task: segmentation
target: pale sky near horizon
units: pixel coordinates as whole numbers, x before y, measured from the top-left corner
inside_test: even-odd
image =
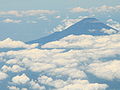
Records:
[[[78,17],[83,16],[88,16],[95,15],[94,17],[104,22],[105,21],[108,19],[112,19],[118,22],[120,22],[120,20],[117,18],[120,18],[119,14],[120,12],[120,1],[118,0],[75,0],[0,0],[0,40],[2,40],[8,38],[8,37],[17,40],[28,41],[36,39],[44,36],[49,34],[52,31],[58,26],[62,24],[65,24],[65,20],[67,19],[72,21],[74,21],[70,19],[78,19]]]
[[[111,6],[119,5],[120,4],[119,0],[108,0],[110,1],[106,0],[101,0],[103,1],[99,0],[50,0],[52,1],[44,0],[0,0],[0,10],[26,10],[30,9],[28,10],[33,9],[48,9],[57,10],[73,8],[74,7],[79,6],[83,8],[98,7],[102,5],[106,5]]]

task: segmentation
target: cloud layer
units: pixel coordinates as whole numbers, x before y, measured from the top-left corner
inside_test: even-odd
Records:
[[[0,41],[0,48],[29,48],[27,49],[32,48],[34,48],[38,46],[38,44],[34,44],[30,45],[26,44],[23,42],[19,41],[15,41],[9,38],[6,39],[2,41]]]
[[[115,86],[111,86],[110,82],[113,84],[117,79],[119,84],[120,74],[119,70],[120,60],[120,50],[119,52],[120,44],[119,46],[120,40],[120,36],[119,34],[115,34],[113,35],[101,36],[81,35],[77,36],[71,35],[60,40],[43,45],[41,49],[36,48],[32,48],[14,51],[0,52],[0,61],[1,65],[0,74],[0,82],[5,81],[3,82],[7,82],[5,87],[4,88],[12,90],[14,89],[17,90],[25,90],[29,89],[36,90],[49,90],[47,89],[64,90],[70,89],[74,90],[78,89],[85,90],[102,90],[111,89],[111,87],[114,89],[119,89]],[[14,44],[9,44],[9,47],[16,47],[12,45]],[[52,49],[43,49],[45,48],[54,48]],[[8,44],[4,43],[3,42],[4,46]],[[110,83],[107,83],[103,81],[105,81],[109,82]],[[91,77],[93,76],[94,78]],[[0,88],[1,89],[4,87]]]

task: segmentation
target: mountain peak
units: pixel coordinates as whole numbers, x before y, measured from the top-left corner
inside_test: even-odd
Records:
[[[81,21],[83,22],[87,22],[98,21],[98,19],[94,18],[85,18]]]
[[[113,29],[113,30],[117,31],[117,30],[99,21],[98,19],[94,18],[84,18],[84,19],[78,22],[64,30],[59,32],[55,32],[49,35],[39,39],[28,42],[29,43],[38,43],[43,44],[54,41],[61,39],[69,35],[83,35],[81,34],[92,35],[96,36],[101,35],[110,35],[102,31],[102,29],[109,30]]]
[[[79,22],[86,23],[101,23],[98,19],[94,18],[85,18]]]
[[[89,17],[87,18],[82,19],[85,20],[92,20],[90,21],[94,20],[98,20],[98,19],[93,17]]]

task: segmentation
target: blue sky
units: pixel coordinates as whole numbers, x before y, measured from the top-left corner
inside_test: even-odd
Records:
[[[66,9],[78,6],[85,7],[83,8],[95,7],[103,5],[108,5],[112,6],[120,4],[119,0],[112,0],[106,1],[108,0],[101,0],[103,1],[99,0],[91,0],[93,1],[89,0],[50,0],[52,1],[44,0],[10,0],[12,1],[8,0],[0,0],[0,10],[9,10],[13,9],[20,10],[35,9],[56,9],[54,10],[58,9],[56,10]]]
[[[104,5],[108,5],[112,6],[120,4],[119,0],[112,0],[106,1],[108,0],[101,0],[103,1],[99,0],[91,0],[93,1],[89,0],[54,0],[50,1],[46,0],[10,0],[12,1],[8,0],[0,0],[0,10],[4,10],[17,9],[17,10],[20,9],[24,10],[25,9],[59,9],[57,10],[65,8],[63,9],[65,9],[77,6],[80,6],[86,8],[99,6]]]
[[[13,39],[18,40],[27,41],[36,39],[47,35],[54,31],[54,27],[55,28],[59,25],[64,24],[64,19],[77,19],[81,16],[93,16],[104,22],[108,19],[112,19],[118,22],[120,22],[120,20],[117,18],[120,18],[119,13],[120,15],[120,8],[118,7],[120,4],[119,0],[108,0],[110,1],[104,0],[81,0],[50,0],[52,1],[44,0],[4,0],[0,0],[0,29],[1,27],[0,40],[2,40],[8,38],[8,37]]]

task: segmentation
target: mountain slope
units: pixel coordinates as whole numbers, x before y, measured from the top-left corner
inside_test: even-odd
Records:
[[[86,18],[82,20],[73,25],[66,29],[60,32],[56,32],[49,35],[36,40],[30,41],[26,43],[32,44],[30,43],[40,43],[42,45],[49,42],[58,40],[65,37],[69,35],[73,35],[71,34],[76,35],[86,34],[89,35],[96,35],[94,36],[101,35],[108,35],[108,34],[101,31],[101,29],[104,29],[102,28],[110,30],[111,29],[112,29],[116,31],[117,31],[117,30],[101,22],[95,18]]]

